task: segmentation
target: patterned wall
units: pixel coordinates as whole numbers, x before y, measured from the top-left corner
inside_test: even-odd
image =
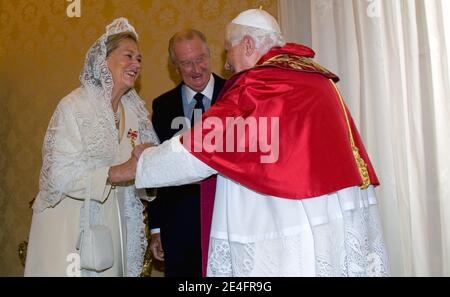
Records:
[[[81,69],[86,51],[102,33],[106,24],[116,17],[126,16],[135,27],[141,38],[140,46],[144,57],[142,75],[139,89],[141,95],[149,104],[153,98],[174,86],[178,79],[168,66],[167,41],[173,33],[184,28],[193,27],[203,31],[208,37],[213,55],[213,69],[218,73],[226,75],[222,70],[224,61],[223,48],[223,33],[225,24],[241,11],[250,8],[256,8],[261,5],[276,17],[277,13],[277,0],[86,0],[81,0],[81,18],[69,18],[66,14],[66,9],[70,2],[63,0],[0,0],[0,185],[0,251],[0,276],[19,276],[24,273],[17,255],[17,247],[20,242],[27,239],[31,216],[31,211],[28,204],[37,193],[39,172],[41,164],[41,147],[46,127],[58,101],[72,90],[78,86],[78,76]]]

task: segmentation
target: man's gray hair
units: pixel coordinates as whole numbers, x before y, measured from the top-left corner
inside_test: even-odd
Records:
[[[188,29],[181,31],[174,34],[169,41],[169,55],[172,62],[175,66],[177,64],[176,57],[174,50],[174,47],[176,43],[188,40],[192,40],[197,37],[198,38],[202,41],[205,46],[207,50],[207,53],[210,54],[210,50],[205,35],[201,32],[197,30],[193,29]]]
[[[234,46],[242,41],[245,36],[249,36],[253,38],[255,42],[257,50],[263,55],[267,53],[271,48],[276,47],[283,47],[286,43],[282,35],[279,33],[258,28],[237,24],[231,23],[226,27],[226,35],[225,37],[227,42]]]

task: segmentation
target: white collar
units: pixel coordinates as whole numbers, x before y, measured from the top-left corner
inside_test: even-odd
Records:
[[[211,76],[207,85],[203,91],[201,93],[210,100],[212,100],[214,89],[215,79],[213,75],[211,73]],[[185,92],[187,100],[189,105],[193,99],[193,97],[199,92],[197,92],[193,90],[185,84],[182,86],[185,88]]]

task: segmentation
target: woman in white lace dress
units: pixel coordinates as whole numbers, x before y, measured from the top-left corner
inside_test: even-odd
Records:
[[[43,146],[43,165],[41,170],[39,192],[33,205],[33,213],[25,272],[25,276],[139,276],[147,244],[143,219],[143,206],[139,198],[146,199],[145,195],[140,195],[132,182],[115,184],[109,178],[120,168],[119,164],[130,158],[134,145],[141,143],[158,143],[142,100],[133,88],[140,73],[141,56],[137,43],[138,35],[125,18],[119,18],[106,27],[106,33],[97,40],[87,53],[84,68],[80,76],[81,86],[60,101],[48,127]],[[81,268],[77,242],[87,239],[81,235],[86,234],[84,200],[88,194],[90,198],[89,225],[106,225],[110,231],[112,240],[107,240],[101,244],[112,245],[113,266],[97,271]]]

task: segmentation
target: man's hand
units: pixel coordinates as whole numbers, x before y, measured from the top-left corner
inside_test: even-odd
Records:
[[[144,150],[148,148],[152,147],[155,145],[148,143],[143,143],[145,144],[136,145],[134,149],[133,150],[132,155],[137,159],[135,160],[139,160],[140,157]]]
[[[132,181],[135,179],[137,163],[137,160],[133,157],[131,157],[128,161],[122,164],[114,166],[110,168],[108,174],[110,183],[114,184]]]
[[[154,258],[160,261],[164,261],[164,252],[162,246],[161,238],[160,233],[156,233],[151,235],[151,240],[150,245],[151,251],[153,255]]]

